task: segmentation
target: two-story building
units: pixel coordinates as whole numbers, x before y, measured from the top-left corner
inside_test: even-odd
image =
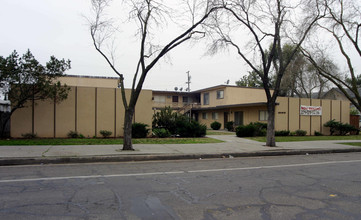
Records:
[[[40,137],[65,137],[70,130],[81,132],[84,136],[99,136],[100,129],[112,131],[115,137],[122,136],[123,130],[124,106],[123,108],[121,91],[118,87],[118,78],[108,77],[68,76],[59,79],[63,84],[67,84],[71,89],[67,99],[60,103],[56,103],[52,100],[36,103],[29,101],[28,108],[16,110],[11,119],[11,136],[20,138],[22,133],[36,133]],[[253,122],[267,122],[266,94],[263,88],[252,88],[227,85],[219,85],[212,87],[206,88],[191,92],[175,91],[142,90],[135,111],[134,121],[151,125],[152,117],[154,112],[169,106],[177,112],[190,115],[196,120],[210,128],[210,124],[215,121],[221,122],[223,129],[226,122],[233,121],[235,125],[241,125]],[[275,124],[275,130],[287,130],[294,131],[299,129],[306,130],[308,135],[314,134],[314,130],[328,135],[328,129],[322,125],[332,119],[345,123],[349,123],[350,102],[346,100],[313,99],[305,98],[278,97],[276,101]],[[125,95],[129,97],[130,92],[128,88]]]
[[[185,113],[191,114],[192,118],[207,126],[209,129],[212,122],[217,121],[221,123],[223,129],[226,122],[233,121],[235,125],[245,125],[254,122],[262,122],[267,123],[268,115],[266,105],[267,101],[265,92],[263,88],[252,88],[227,85],[220,85],[186,93],[182,93],[181,96],[193,97],[187,100],[192,100],[182,107],[179,103],[175,109],[181,109]],[[276,101],[275,120],[275,130],[287,130],[294,131],[299,129],[307,131],[307,135],[313,135],[315,131],[328,134],[328,129],[322,125],[332,119],[345,123],[349,123],[349,101],[345,100],[335,100],[285,97],[278,97]],[[166,102],[163,104],[152,102],[159,109],[163,106],[173,106]],[[165,92],[169,97],[167,99],[173,99],[170,95],[181,95],[177,93]],[[153,99],[157,95],[161,95],[161,91],[153,91]]]

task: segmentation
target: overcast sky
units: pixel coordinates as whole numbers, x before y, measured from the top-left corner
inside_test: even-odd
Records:
[[[90,0],[2,0],[0,10],[1,29],[0,40],[0,55],[6,57],[15,49],[21,55],[29,48],[36,58],[43,64],[53,55],[58,58],[70,59],[72,63],[72,69],[66,74],[77,75],[104,76],[118,77],[93,47],[87,22],[83,15],[89,16],[91,7]],[[176,87],[186,87],[187,73],[189,70],[192,77],[191,90],[196,90],[225,83],[229,79],[232,85],[250,70],[237,56],[234,51],[227,52],[213,56],[204,56],[207,42],[203,41],[198,44],[183,44],[170,53],[171,63],[162,61],[148,74],[143,88],[158,90],[172,90]],[[119,58],[116,63],[119,71],[124,74],[126,87],[130,87],[137,59],[135,52],[136,47],[133,30],[128,32],[127,27],[123,27],[122,32],[128,35],[116,41]],[[117,15],[127,13],[114,9]],[[360,61],[357,65],[361,66]]]
[[[58,58],[70,59],[72,63],[72,68],[67,74],[75,75],[108,76],[116,77],[117,75],[110,69],[105,61],[93,47],[87,23],[83,15],[90,15],[90,0],[2,0],[0,11],[0,20],[2,21],[0,39],[0,55],[6,57],[15,49],[21,55],[29,48],[35,57],[43,64],[53,55]],[[221,54],[214,56],[204,56],[205,50],[205,42],[198,45],[185,44],[170,53],[171,62],[162,62],[152,70],[147,77],[143,88],[161,90],[172,90],[176,87],[186,87],[187,73],[189,70],[192,77],[191,90],[223,84],[229,79],[231,85],[247,72],[247,68],[241,60],[237,59],[235,55]],[[127,53],[131,52],[133,48],[126,48],[122,45],[117,45],[121,56],[126,57],[117,62],[119,70],[125,75],[126,87],[130,87],[132,74],[136,63],[131,57],[127,60]],[[131,43],[131,38],[123,40]]]

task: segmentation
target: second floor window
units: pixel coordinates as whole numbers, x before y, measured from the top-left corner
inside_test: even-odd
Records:
[[[223,99],[224,97],[224,90],[221,90],[217,91],[217,99]]]
[[[178,96],[172,96],[172,102],[178,102]]]
[[[204,93],[203,96],[203,104],[205,105],[209,105],[209,93]]]
[[[166,96],[155,96],[153,97],[154,101],[154,102],[159,103],[165,103],[166,101]]]
[[[183,103],[188,103],[188,97],[187,96],[183,96]]]

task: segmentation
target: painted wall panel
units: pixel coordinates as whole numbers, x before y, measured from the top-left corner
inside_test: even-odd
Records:
[[[41,137],[54,137],[54,102],[51,100],[47,100],[43,101],[37,101],[34,110],[34,132],[37,134],[41,134]]]
[[[297,98],[289,98],[289,129],[290,131],[294,131],[300,129],[300,123],[299,125],[300,117],[300,109],[299,104],[300,100]]]
[[[152,92],[149,90],[143,90],[140,95],[135,109],[135,121],[137,122],[141,122],[147,124],[151,129],[152,125],[152,118],[153,114],[152,107]],[[181,97],[179,100],[180,104],[182,102]]]
[[[96,88],[80,87],[78,87],[77,98],[78,102],[77,107],[77,131],[82,134],[86,137],[93,137],[95,134],[95,116],[96,118],[95,111],[95,101],[96,95],[95,97]]]
[[[300,129],[303,130],[307,131],[307,134],[310,134],[311,131],[310,130],[311,116],[305,116],[301,115],[300,118]],[[310,100],[311,99],[301,98],[301,103],[300,101],[301,105],[311,106],[309,105],[311,105]],[[298,110],[298,112],[300,108],[299,106]]]
[[[21,138],[22,134],[31,133],[32,131],[32,112],[31,101],[29,101],[26,105],[26,107],[18,109],[12,114],[11,119],[10,131],[11,137],[17,138]]]
[[[100,130],[105,130],[110,131],[112,132],[112,136],[114,136],[115,132],[114,133],[115,125],[115,90],[110,88],[98,88],[97,91],[97,127],[96,129],[98,138],[103,136],[100,134]]]
[[[67,137],[68,132],[71,131],[75,131],[75,111],[76,105],[75,101],[76,88],[71,86],[71,90],[68,94],[68,98],[57,104],[56,105],[56,127],[55,125],[56,133],[56,137]]]
[[[275,130],[289,130],[288,121],[288,98],[286,97],[278,97],[276,103],[277,101],[278,105],[276,105],[275,114]]]
[[[336,121],[340,121],[341,117],[340,118],[341,105],[340,100],[332,100],[331,103],[331,109],[332,111],[331,115],[331,119],[335,119]]]
[[[350,123],[350,118],[349,114],[346,114],[350,112],[350,105],[348,101],[342,101],[341,104],[341,122],[346,123]]]
[[[323,126],[327,121],[331,120],[331,100],[327,100],[323,99],[322,101],[321,99],[322,112],[322,116],[321,121],[322,125],[322,133],[325,134],[329,135],[329,128]]]
[[[310,131],[311,133],[306,134],[309,135],[314,135],[314,131],[321,132],[321,117],[323,116],[310,116],[311,118],[311,127]],[[317,99],[312,99],[311,102],[311,106],[321,106],[321,100]]]

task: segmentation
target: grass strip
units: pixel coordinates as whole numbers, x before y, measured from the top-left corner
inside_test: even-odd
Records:
[[[361,142],[348,142],[344,143],[340,143],[338,144],[348,145],[361,147]]]
[[[235,132],[218,131],[208,130],[206,132],[207,135],[236,135]]]
[[[348,136],[277,136],[276,138],[276,142],[292,142],[309,141],[313,141],[332,140],[361,140],[361,135],[352,135]],[[266,142],[266,137],[250,137],[246,139],[248,139],[257,141],[262,142]]]
[[[0,140],[0,145],[5,145],[9,146],[18,145],[119,145],[123,144],[123,139],[119,138],[114,138],[102,139],[98,138],[90,139],[86,138],[78,139],[54,138],[56,139],[4,139]],[[143,139],[133,139],[133,144],[190,144],[211,143],[219,143],[224,142],[219,140],[211,138],[145,138]]]

